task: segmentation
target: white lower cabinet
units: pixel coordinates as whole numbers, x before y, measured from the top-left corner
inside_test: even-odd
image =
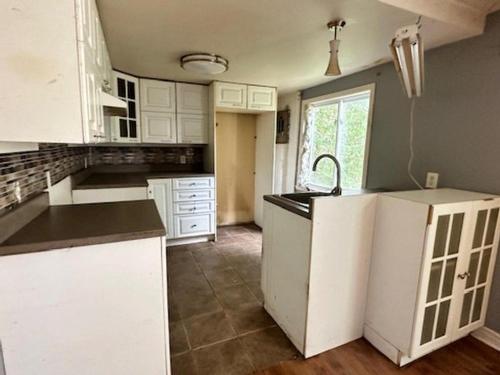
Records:
[[[176,117],[175,113],[149,112],[142,111],[141,116],[142,142],[147,143],[177,143],[176,124]]]
[[[393,361],[401,366],[468,334],[484,324],[499,238],[499,223],[500,197],[486,194],[468,192],[450,189],[381,194],[378,200],[364,336]]]
[[[156,179],[148,180],[149,185],[148,192],[148,198],[154,199],[159,212],[167,231],[167,239],[173,239],[206,235],[210,235],[215,233],[215,202],[214,177],[201,177],[189,178],[163,179]]]
[[[170,374],[169,353],[167,274],[164,236],[143,239],[75,247],[25,254],[0,257],[0,339],[1,345],[0,374],[13,375],[64,375],[114,374],[127,375],[147,374],[161,375]]]

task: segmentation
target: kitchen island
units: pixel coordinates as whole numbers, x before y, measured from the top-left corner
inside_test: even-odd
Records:
[[[0,246],[0,339],[6,374],[38,374],[42,375],[67,374],[166,374],[170,373],[165,242],[165,230],[152,200],[47,207],[3,241]]]
[[[362,337],[365,307],[377,194],[365,191],[347,192],[341,196],[323,195],[308,197],[294,194],[264,196],[264,215],[262,269],[262,286],[265,308],[287,335],[299,351],[307,358]]]

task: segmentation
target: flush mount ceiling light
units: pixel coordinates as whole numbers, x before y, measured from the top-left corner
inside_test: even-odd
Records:
[[[325,73],[326,76],[337,76],[341,74],[341,72],[338,61],[338,52],[340,41],[338,38],[341,30],[347,23],[343,20],[336,20],[328,22],[327,26],[330,30],[334,32],[334,39],[330,41],[330,57],[328,66]]]
[[[418,32],[420,28],[420,20],[417,24],[409,25],[398,29],[395,36],[390,45],[392,55],[396,70],[402,82],[404,88],[409,98],[421,96],[423,91],[424,77],[423,42]]]
[[[206,53],[195,53],[182,56],[180,60],[181,67],[185,70],[190,72],[202,74],[219,74],[227,71],[228,67],[228,60],[218,55]]]

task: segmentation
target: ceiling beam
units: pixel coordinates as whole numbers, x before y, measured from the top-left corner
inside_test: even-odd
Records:
[[[483,33],[487,14],[499,8],[497,0],[379,0],[380,2],[400,8],[424,17],[433,19],[450,24],[454,25],[468,32],[470,37]]]

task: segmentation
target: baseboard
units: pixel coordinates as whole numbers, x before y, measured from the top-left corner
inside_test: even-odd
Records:
[[[482,342],[498,351],[500,351],[500,333],[496,332],[493,330],[489,328],[485,327],[482,327],[478,329],[471,333],[472,336]]]
[[[214,241],[214,235],[205,235],[207,236],[190,237],[174,239],[168,239],[166,243],[167,247],[180,245],[184,245],[197,243]]]

